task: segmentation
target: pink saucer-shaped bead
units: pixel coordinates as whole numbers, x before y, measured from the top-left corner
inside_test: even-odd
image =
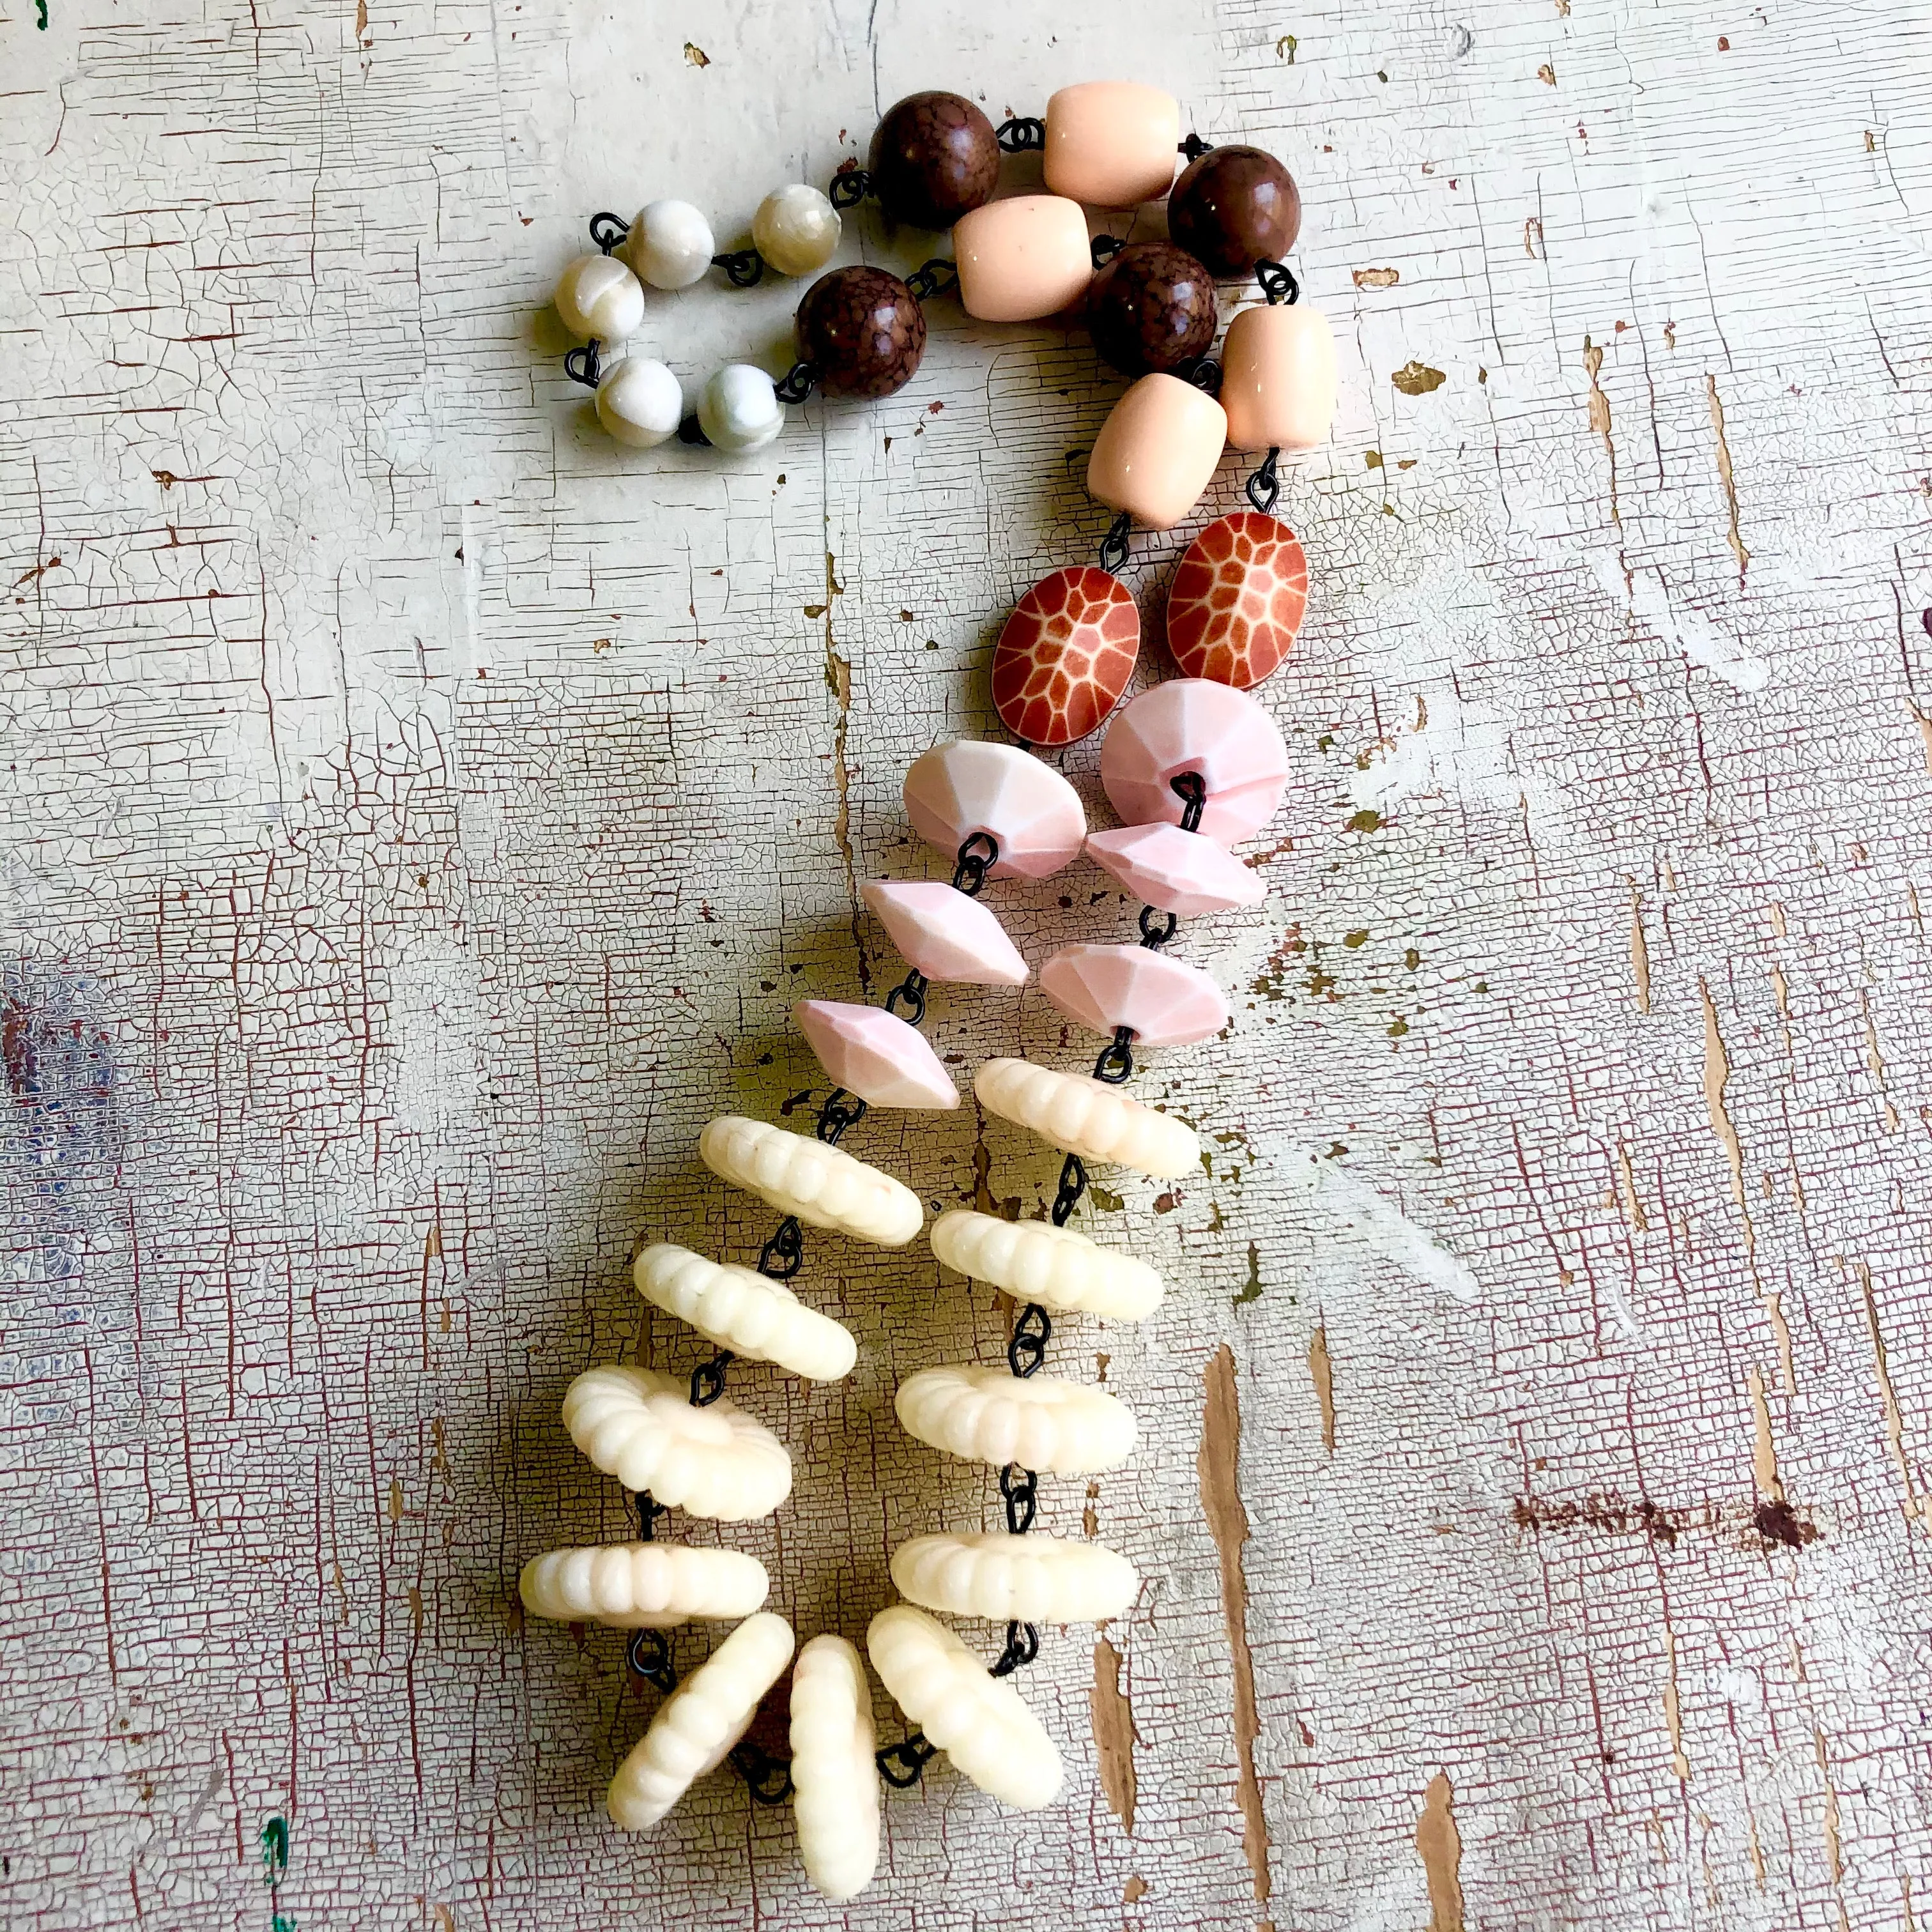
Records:
[[[955,1108],[959,1105],[958,1093],[924,1037],[908,1023],[878,1007],[845,1003],[806,1000],[795,1005],[793,1016],[825,1071],[835,1084],[874,1106],[912,1108]]]
[[[1204,971],[1144,946],[1080,944],[1063,949],[1050,957],[1040,968],[1040,988],[1059,1011],[1097,1033],[1110,1034],[1123,1025],[1131,1029],[1137,1042],[1150,1046],[1187,1044],[1217,1034],[1228,1022],[1228,1010],[1219,986]]]
[[[1102,748],[1100,772],[1109,800],[1129,826],[1180,822],[1185,806],[1170,782],[1183,773],[1198,772],[1206,783],[1207,802],[1198,830],[1226,847],[1252,835],[1274,814],[1285,787],[1288,770],[1285,742],[1269,714],[1254,698],[1223,683],[1185,678],[1164,682],[1138,694],[1114,717]]]
[[[993,913],[975,898],[943,881],[872,881],[862,888],[861,896],[881,922],[900,953],[912,967],[930,980],[1013,986],[1024,985],[1031,970]]]
[[[1211,838],[1164,822],[1090,833],[1086,842],[1087,854],[1101,868],[1147,904],[1180,916],[1190,917],[1260,902],[1266,896],[1266,886],[1258,875]]]
[[[915,830],[952,859],[974,834],[986,834],[997,842],[1000,855],[991,874],[1044,878],[1058,870],[1078,852],[1086,833],[1085,815],[1078,795],[1066,780],[1026,751],[991,742],[960,740],[935,747],[920,756],[908,770],[902,787],[904,804]]]

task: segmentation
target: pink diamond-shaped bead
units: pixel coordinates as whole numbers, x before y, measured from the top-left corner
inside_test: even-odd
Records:
[[[1207,784],[1207,804],[1198,830],[1225,846],[1252,834],[1272,815],[1282,796],[1288,770],[1285,743],[1268,712],[1249,694],[1215,681],[1184,679],[1166,681],[1138,694],[1115,716],[1102,749],[1100,776],[1109,800],[1128,825],[1179,822],[1185,806],[1169,782],[1184,772],[1198,772]]]
[[[1190,1043],[1218,1034],[1229,1019],[1226,1002],[1217,984],[1204,971],[1143,946],[1080,944],[1065,948],[1051,956],[1040,968],[1040,988],[1059,1011],[1097,1033],[1111,1034],[1124,1024],[1132,1030],[1138,1042],[1150,1046]]]
[[[1059,869],[1077,854],[1085,835],[1085,814],[1077,794],[1063,777],[1025,751],[989,742],[962,740],[935,747],[916,759],[907,772],[902,793],[908,814],[919,834],[952,859],[968,838],[982,832],[997,841],[1000,854],[992,874],[1043,878]]]
[[[845,1003],[806,1000],[794,1006],[793,1016],[825,1071],[835,1084],[874,1106],[916,1108],[955,1108],[960,1104],[958,1091],[924,1037],[908,1023],[878,1007]]]
[[[1088,856],[1146,904],[1181,916],[1193,916],[1260,902],[1266,896],[1266,887],[1258,874],[1209,838],[1164,822],[1091,833],[1085,843]]]
[[[908,963],[930,980],[1020,986],[1030,976],[1030,970],[994,914],[980,902],[949,884],[938,881],[872,881],[862,888],[862,896]]]

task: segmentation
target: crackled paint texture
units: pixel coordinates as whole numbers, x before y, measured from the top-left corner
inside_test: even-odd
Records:
[[[0,1916],[8,1926],[1895,1928],[1932,1901],[1923,1633],[1932,1614],[1932,73],[1922,20],[1886,5],[58,1],[0,20],[4,1282]],[[598,1804],[656,1694],[628,1688],[620,1636],[530,1623],[513,1580],[532,1551],[617,1537],[624,1499],[564,1437],[571,1376],[596,1360],[697,1358],[627,1284],[640,1233],[745,1261],[771,1218],[710,1180],[692,1143],[724,1109],[808,1119],[810,1055],[786,1023],[800,998],[860,998],[898,976],[854,880],[943,872],[897,804],[904,764],[937,740],[992,728],[986,659],[1000,614],[1106,520],[1084,500],[1084,456],[1118,388],[1076,331],[965,323],[945,299],[921,370],[877,406],[811,403],[760,459],[624,452],[596,430],[543,305],[597,208],[688,196],[728,246],[773,184],[862,156],[879,106],[916,87],[970,90],[996,120],[1097,74],[1171,85],[1201,134],[1280,153],[1307,218],[1294,264],[1342,360],[1332,446],[1284,463],[1281,514],[1306,543],[1310,619],[1262,695],[1291,746],[1283,813],[1249,848],[1269,896],[1188,924],[1176,952],[1231,991],[1231,1036],[1148,1057],[1135,1090],[1198,1125],[1208,1158],[1174,1184],[1109,1174],[1077,1224],[1148,1258],[1172,1285],[1152,1321],[1052,1346],[1143,1430],[1130,1468],[1043,1487],[1044,1520],[1139,1567],[1132,1611],[1096,1634],[1049,1630],[1024,1689],[1066,1752],[1066,1796],[1023,1823],[937,1768],[887,1807],[875,1887],[841,1913],[806,1888],[784,1810],[706,1781],[654,1835],[614,1838]],[[752,1366],[731,1384],[797,1459],[776,1522],[697,1534],[771,1566],[796,1624],[857,1636],[903,1538],[998,1520],[986,1473],[917,1448],[890,1408],[921,1364],[997,1358],[993,1298],[887,1252],[814,1237],[798,1286],[858,1335],[848,1381],[814,1387]],[[935,1206],[1052,1198],[1052,1152],[969,1106],[938,1121],[874,1115],[848,1143]],[[694,386],[724,358],[781,354],[797,290],[654,297],[641,343]],[[1036,990],[936,989],[928,1023],[962,1087],[988,1052],[1084,1054]],[[1133,908],[1084,866],[988,900],[1028,953],[1132,938]],[[1192,519],[1136,544],[1126,577],[1158,634],[1164,586],[1195,531],[1240,502],[1230,459]],[[839,257],[907,272],[931,238],[856,212]],[[1100,824],[1098,740],[1064,766]]]

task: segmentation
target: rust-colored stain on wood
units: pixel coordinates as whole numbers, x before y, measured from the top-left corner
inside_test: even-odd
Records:
[[[1464,1932],[1463,1900],[1460,1878],[1462,1844],[1454,1810],[1454,1788],[1447,1772],[1439,1772],[1426,1787],[1424,1808],[1415,1829],[1415,1844],[1424,1867],[1430,1909],[1427,1932]]]
[[[1138,1785],[1133,1754],[1137,1739],[1129,1700],[1120,1687],[1120,1655],[1105,1636],[1096,1640],[1094,1652],[1094,1678],[1090,1692],[1091,1721],[1102,1787],[1110,1807],[1130,1836],[1133,1832]]]

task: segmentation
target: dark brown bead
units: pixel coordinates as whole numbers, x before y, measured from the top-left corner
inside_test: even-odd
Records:
[[[818,388],[830,396],[878,399],[903,388],[919,368],[926,342],[926,324],[921,306],[902,280],[878,268],[854,266],[835,269],[812,284],[796,314],[796,334],[800,358],[814,368]]]
[[[1214,278],[1200,260],[1169,242],[1144,241],[1129,244],[1100,270],[1089,287],[1087,308],[1088,324],[1096,350],[1108,364],[1130,376],[1168,370],[1205,351],[1214,339],[1218,317]]]
[[[995,130],[982,110],[964,97],[940,91],[908,96],[890,110],[873,136],[868,165],[873,190],[889,215],[914,226],[934,230],[949,229],[963,215],[988,201],[998,183],[1000,154]]]
[[[1238,145],[1213,148],[1198,157],[1183,172],[1171,193],[1168,207],[1169,232],[1174,242],[1202,260],[1217,276],[1245,276],[1252,273],[1258,260],[1285,259],[1298,236],[1301,212],[1300,192],[1286,167],[1275,158],[1256,148]]]

